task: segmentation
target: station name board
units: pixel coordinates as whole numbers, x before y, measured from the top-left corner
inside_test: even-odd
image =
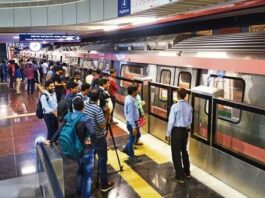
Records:
[[[81,39],[79,35],[69,35],[51,34],[20,34],[19,37],[19,41],[22,42],[72,42],[76,43],[77,42],[81,42]]]

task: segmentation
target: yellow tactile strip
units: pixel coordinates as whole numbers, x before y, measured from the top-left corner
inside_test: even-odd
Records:
[[[124,171],[120,172],[120,174],[124,180],[128,183],[140,197],[153,197],[151,198],[163,197],[154,189],[136,172],[126,163],[124,161],[128,159],[127,155],[119,151],[118,152]],[[145,154],[146,155],[154,161],[159,164],[165,163],[169,161],[163,156],[151,149],[147,146],[143,145],[144,146],[139,146],[137,150],[135,150],[135,154],[138,155],[136,156]],[[119,167],[115,151],[113,150],[109,150],[108,153],[108,162],[117,172],[119,169]]]

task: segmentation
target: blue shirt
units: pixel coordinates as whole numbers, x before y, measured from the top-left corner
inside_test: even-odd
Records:
[[[20,69],[15,69],[15,78],[22,78],[22,75]]]
[[[172,105],[170,112],[168,123],[167,131],[166,136],[169,137],[174,126],[175,127],[188,127],[191,125],[192,121],[192,109],[191,105],[184,100],[179,100],[177,104]]]
[[[55,92],[53,93],[49,93],[46,89],[43,93],[46,93],[42,95],[40,99],[42,105],[43,111],[44,114],[48,114],[54,111],[57,111],[57,105],[58,107],[56,94]],[[46,95],[45,94],[47,94],[48,96],[48,101]]]
[[[136,99],[130,95],[129,95],[125,97],[124,108],[124,113],[126,120],[132,127],[132,128],[136,128],[138,125],[137,123],[139,119],[139,114],[136,104]]]

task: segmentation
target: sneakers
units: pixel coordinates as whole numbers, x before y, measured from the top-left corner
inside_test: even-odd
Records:
[[[143,143],[143,142],[139,141],[134,144],[139,146],[144,144]]]
[[[115,183],[113,182],[108,182],[108,185],[101,188],[102,193],[103,192],[106,192],[114,188],[115,187]]]
[[[192,177],[191,176],[191,174],[189,173],[184,175],[188,178]]]
[[[182,179],[180,178],[175,178],[175,180],[176,182],[182,184],[186,182]]]
[[[143,161],[139,158],[135,156],[133,157],[129,157],[128,163],[130,164],[134,164],[142,162]]]

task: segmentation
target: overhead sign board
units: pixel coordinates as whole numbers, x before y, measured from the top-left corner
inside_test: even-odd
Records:
[[[79,35],[69,35],[51,34],[20,34],[19,37],[19,41],[22,42],[81,42],[81,39]]]
[[[131,14],[145,10],[156,7],[166,4],[178,1],[179,0],[132,0],[131,3]]]
[[[118,15],[119,17],[129,15],[131,14],[131,0],[118,0]]]

